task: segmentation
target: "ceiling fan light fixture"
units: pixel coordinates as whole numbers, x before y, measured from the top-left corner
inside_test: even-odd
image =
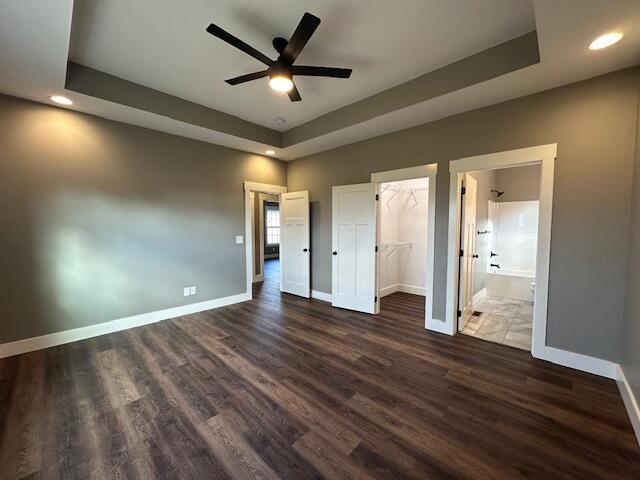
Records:
[[[272,89],[279,92],[286,92],[290,91],[293,87],[293,82],[291,78],[285,75],[279,74],[277,75],[273,75],[270,77],[269,84]]]

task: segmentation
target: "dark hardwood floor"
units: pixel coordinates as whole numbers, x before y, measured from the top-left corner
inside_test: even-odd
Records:
[[[253,301],[28,354],[0,360],[0,479],[87,478],[241,479],[260,478],[310,479],[321,478],[467,478],[482,479],[551,478],[555,479],[640,478],[640,453],[615,382],[531,359],[530,353],[464,336],[448,337],[423,330],[423,298],[399,293],[382,299],[382,315],[370,316],[332,308],[328,303],[279,294],[276,263],[267,263],[267,282],[255,288]]]

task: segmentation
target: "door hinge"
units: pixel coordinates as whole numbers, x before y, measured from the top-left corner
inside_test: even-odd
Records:
[[[375,249],[376,254],[378,251],[378,247],[376,244]]]
[[[466,193],[466,187],[463,186],[461,189],[461,195],[465,195]]]
[[[379,194],[376,194],[375,196],[375,200],[378,201],[379,201]]]
[[[464,250],[461,249],[459,252],[459,257],[463,257],[464,255]]]
[[[377,303],[378,299],[378,298],[376,295],[374,298],[374,303]]]
[[[462,315],[462,311],[458,309],[457,312],[457,317],[461,317]]]

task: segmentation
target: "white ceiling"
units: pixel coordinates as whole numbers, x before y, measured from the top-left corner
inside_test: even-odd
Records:
[[[274,129],[287,129],[313,119],[323,114],[535,29],[533,9],[530,0],[403,0],[399,1],[343,0],[282,0],[272,3],[261,0],[191,0],[187,1],[127,0],[85,0],[76,5],[73,21],[70,56],[73,61],[196,103],[207,106]],[[207,33],[205,29],[212,21],[273,59],[278,56],[270,43],[275,36],[290,37],[305,10],[321,18],[321,24],[297,60],[298,64],[354,68],[349,80],[308,77],[296,77],[296,83],[304,101],[295,103],[269,88],[266,78],[233,87],[226,84],[224,79],[266,69],[262,63]],[[274,121],[275,116],[285,118],[287,123],[281,128]]]
[[[282,0],[276,5],[255,0],[193,0],[177,2],[105,0],[85,0],[75,8],[80,18],[95,16],[98,20],[75,24],[71,58],[99,70],[275,128],[273,117],[282,116],[288,120],[285,129],[507,39],[532,28],[529,0],[488,1],[406,0],[399,2]],[[277,151],[279,158],[291,159],[432,120],[598,75],[640,63],[640,0],[533,0],[541,55],[539,64],[399,110]],[[48,103],[48,94],[65,93],[76,101],[72,109],[129,123],[261,154],[267,146],[122,105],[64,90],[73,7],[72,0],[0,0],[0,92]],[[300,58],[301,62],[355,68],[352,80],[310,78],[297,81],[304,101],[293,104],[271,92],[265,82],[228,88],[223,79],[262,68],[258,62],[203,32],[212,20],[269,55],[272,35],[290,36],[304,9],[321,16],[323,22]],[[624,31],[625,37],[617,46],[592,53],[586,47],[595,36],[615,28]],[[378,56],[385,49],[392,49],[410,38],[414,49],[393,55]],[[78,6],[99,5],[99,10],[79,11]],[[353,5],[362,6],[361,13]]]

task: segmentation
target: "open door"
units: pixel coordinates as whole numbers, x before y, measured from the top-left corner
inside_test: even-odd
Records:
[[[332,306],[374,314],[376,311],[376,230],[377,226],[376,211],[376,184],[368,183],[333,187],[332,196]]]
[[[285,193],[280,195],[280,208],[281,230],[280,249],[281,271],[281,291],[308,298],[310,297],[310,223],[308,191]]]
[[[461,318],[459,324],[459,331],[465,326],[471,315],[471,306],[473,298],[475,263],[477,256],[475,253],[476,221],[477,181],[470,174],[465,174],[464,177],[462,203],[461,228],[461,242],[460,287],[459,309],[461,312]]]

